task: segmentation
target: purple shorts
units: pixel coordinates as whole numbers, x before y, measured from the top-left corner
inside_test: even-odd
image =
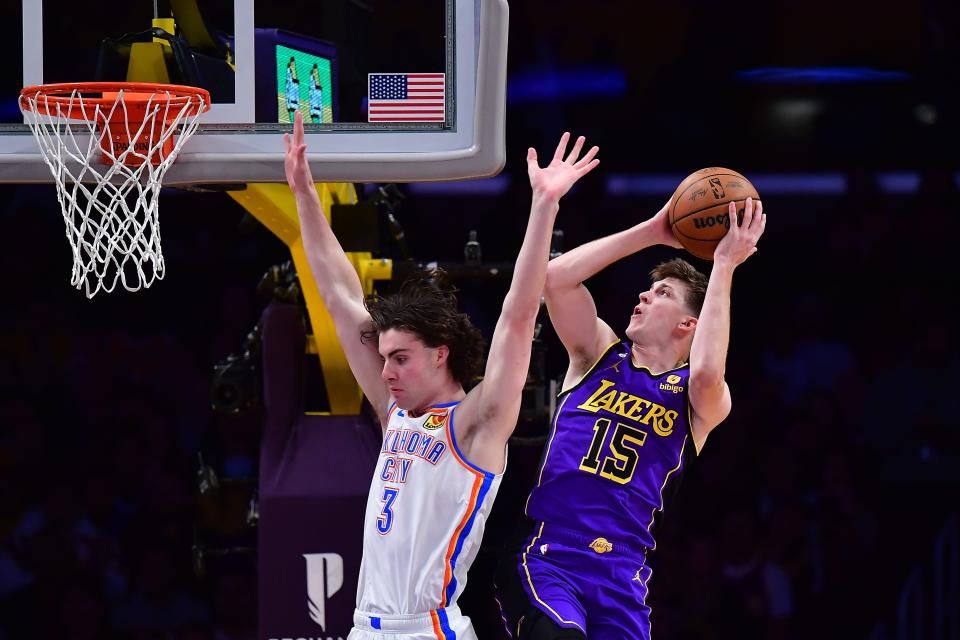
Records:
[[[518,561],[519,576],[531,605],[535,606],[561,626],[581,629],[590,640],[650,640],[650,609],[646,603],[651,569],[645,564],[646,550],[600,537],[591,537],[552,525],[538,524],[522,549]]]

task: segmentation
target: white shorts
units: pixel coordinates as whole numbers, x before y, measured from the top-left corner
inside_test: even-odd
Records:
[[[426,613],[406,615],[378,616],[357,610],[354,614],[354,626],[348,636],[348,640],[478,640],[469,618],[461,614],[458,606],[452,606],[444,609],[434,610]]]

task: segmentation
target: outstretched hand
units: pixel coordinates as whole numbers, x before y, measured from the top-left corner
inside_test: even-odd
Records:
[[[585,140],[584,136],[579,137],[566,159],[563,157],[569,141],[570,135],[567,131],[561,138],[551,162],[546,168],[539,168],[536,149],[528,148],[527,159],[528,173],[531,186],[535,194],[542,195],[552,199],[558,200],[567,193],[574,183],[595,168],[599,163],[599,159],[593,158],[600,149],[596,146],[592,147],[583,157],[579,159]]]
[[[757,251],[756,245],[765,228],[766,216],[763,212],[762,202],[748,197],[745,203],[743,216],[738,220],[735,202],[731,202],[728,207],[728,213],[730,224],[728,231],[716,246],[714,253],[714,261],[729,260],[735,266],[739,265]]]
[[[302,114],[298,110],[295,115],[293,136],[287,133],[284,134],[285,155],[284,166],[287,181],[292,191],[296,192],[314,188],[314,183],[308,162],[305,157],[306,147],[304,140],[304,130]]]

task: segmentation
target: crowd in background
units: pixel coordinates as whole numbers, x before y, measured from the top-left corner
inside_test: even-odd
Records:
[[[401,190],[408,195],[396,212],[417,261],[462,261],[469,231],[476,230],[484,262],[510,262],[519,248],[530,200],[524,161],[528,145],[547,157],[564,129],[600,145],[601,166],[564,199],[556,227],[564,231],[562,250],[632,225],[652,215],[671,194],[631,193],[608,188],[614,175],[672,172],[679,177],[712,163],[745,173],[834,171],[845,176],[842,193],[806,192],[802,187],[761,194],[769,221],[757,255],[735,273],[728,375],[734,409],[690,466],[659,530],[650,585],[653,633],[656,640],[864,638],[889,614],[910,567],[929,561],[933,539],[960,498],[959,352],[952,306],[957,293],[956,238],[960,237],[955,152],[958,4],[936,0],[878,13],[868,2],[639,3],[617,0],[590,5],[569,0],[511,2],[506,168],[490,188],[475,192]],[[256,638],[256,531],[248,518],[257,470],[260,425],[256,408],[237,418],[210,409],[214,366],[240,349],[267,302],[257,287],[267,269],[290,258],[283,245],[224,194],[163,190],[159,215],[168,275],[146,292],[101,294],[91,302],[69,286],[70,256],[52,186],[3,185],[0,189],[1,272],[0,363],[0,640],[58,638],[118,640],[244,640]],[[511,446],[510,465],[461,603],[484,640],[504,634],[492,598],[492,573],[519,518],[547,431],[543,415]],[[658,248],[617,264],[588,282],[600,314],[620,334],[653,265],[679,252]],[[909,81],[770,85],[735,82],[739,71],[759,67],[806,67],[845,65],[908,73]],[[490,283],[460,282],[462,305],[489,338],[508,284],[502,278]],[[566,358],[545,317],[542,336],[548,377],[562,379]],[[918,184],[891,191],[877,180],[877,170],[916,172]],[[393,65],[416,59],[417,47],[376,50],[377,42],[360,42]],[[201,495],[197,474],[201,461],[231,483]],[[282,9],[294,20],[315,19],[315,2],[290,0]],[[409,20],[438,6],[432,1],[392,6]],[[77,53],[93,58],[94,31],[70,23],[68,31],[91,38]],[[20,87],[19,64],[7,64],[4,86]],[[379,254],[395,258],[401,254],[384,231]],[[364,84],[357,70],[342,69],[342,80]],[[8,101],[8,122],[20,116]]]

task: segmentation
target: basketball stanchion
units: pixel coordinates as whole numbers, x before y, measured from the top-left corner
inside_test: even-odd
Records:
[[[23,88],[18,103],[53,175],[73,257],[71,284],[91,298],[101,290],[112,292],[119,281],[128,292],[146,288],[165,274],[158,220],[158,201],[163,178],[186,141],[197,130],[200,114],[210,109],[210,94],[203,88],[151,83],[91,82],[51,84]]]

